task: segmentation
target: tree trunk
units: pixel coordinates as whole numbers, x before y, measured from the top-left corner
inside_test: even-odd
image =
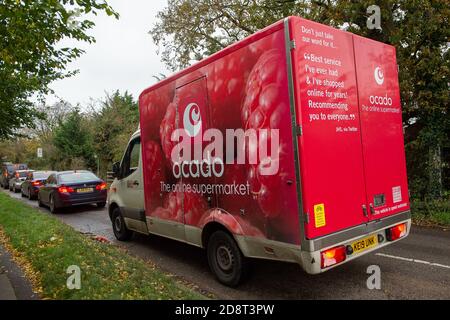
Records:
[[[429,190],[428,194],[431,199],[438,199],[442,197],[442,191],[443,187],[442,182],[442,170],[443,166],[442,161],[441,149],[440,145],[432,145],[429,149],[429,160],[428,164],[429,178]]]

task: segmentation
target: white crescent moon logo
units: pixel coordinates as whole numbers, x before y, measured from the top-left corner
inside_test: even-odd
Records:
[[[184,128],[187,134],[191,137],[195,137],[200,132],[202,125],[200,110],[199,106],[195,103],[190,103],[186,108],[184,112],[183,118],[183,122]]]
[[[378,85],[382,85],[384,82],[384,76],[383,72],[380,67],[376,67],[374,72],[374,76],[375,80]]]

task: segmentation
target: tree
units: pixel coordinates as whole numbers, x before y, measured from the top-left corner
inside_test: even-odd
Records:
[[[444,164],[442,150],[449,147],[449,82],[450,65],[448,40],[450,36],[449,20],[450,8],[447,0],[382,0],[376,2],[381,10],[381,30],[367,28],[367,8],[373,4],[373,0],[303,0],[299,1],[285,0],[168,0],[168,6],[157,15],[158,21],[150,32],[156,44],[163,47],[162,60],[173,71],[180,69],[213,53],[286,16],[297,15],[393,45],[397,48],[397,52],[404,121],[406,129],[406,142],[409,176],[414,195],[421,197],[429,196],[435,198],[442,194],[443,186],[441,177]],[[419,166],[416,162],[420,156],[425,162]]]
[[[58,151],[60,167],[54,169],[85,169],[84,166],[92,169],[96,168],[96,163],[94,155],[92,136],[91,133],[88,129],[87,121],[79,109],[75,108],[54,132],[53,142]]]
[[[42,113],[33,106],[32,99],[33,95],[37,94],[41,96],[50,92],[49,84],[53,81],[73,75],[77,71],[66,71],[65,66],[81,55],[84,51],[74,47],[57,47],[61,40],[67,38],[91,43],[96,40],[86,32],[95,25],[91,20],[79,18],[83,14],[104,12],[108,15],[118,17],[118,15],[105,1],[95,0],[1,0],[0,5],[0,140],[14,136],[16,129],[34,125],[36,117],[42,117]]]
[[[121,94],[118,90],[116,92],[106,97],[102,103],[100,111],[94,114],[91,121],[95,149],[100,159],[100,165],[102,173],[106,173],[111,167],[113,162],[120,161],[131,134],[137,130],[139,123],[139,114],[138,105],[131,94],[127,92]]]

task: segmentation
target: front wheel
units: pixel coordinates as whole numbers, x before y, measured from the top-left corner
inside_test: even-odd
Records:
[[[113,231],[116,238],[120,241],[126,241],[130,239],[132,235],[132,231],[131,231],[127,228],[124,220],[121,214],[121,212],[119,208],[115,208],[112,213],[112,217]]]
[[[207,252],[208,262],[211,270],[218,280],[220,282],[231,287],[235,287],[243,281],[247,275],[249,267],[249,263],[248,262],[241,252],[237,244],[231,235],[223,231],[216,231],[210,236],[207,246]]]

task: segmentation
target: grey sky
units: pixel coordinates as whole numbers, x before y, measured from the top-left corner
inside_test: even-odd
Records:
[[[108,3],[121,15],[119,20],[100,14],[91,18],[97,25],[88,33],[96,37],[96,43],[90,45],[83,43],[76,45],[87,52],[69,66],[69,69],[79,69],[79,74],[73,77],[54,82],[51,86],[57,96],[75,105],[79,103],[83,106],[90,102],[90,99],[99,99],[105,96],[105,92],[112,92],[118,89],[122,91],[128,90],[136,99],[141,91],[156,81],[152,76],[161,73],[168,73],[157,54],[157,48],[148,32],[154,24],[156,14],[167,5],[167,0],[109,0]],[[57,97],[49,96],[46,103],[53,103],[57,101]],[[73,44],[73,42],[68,41],[64,44]]]

